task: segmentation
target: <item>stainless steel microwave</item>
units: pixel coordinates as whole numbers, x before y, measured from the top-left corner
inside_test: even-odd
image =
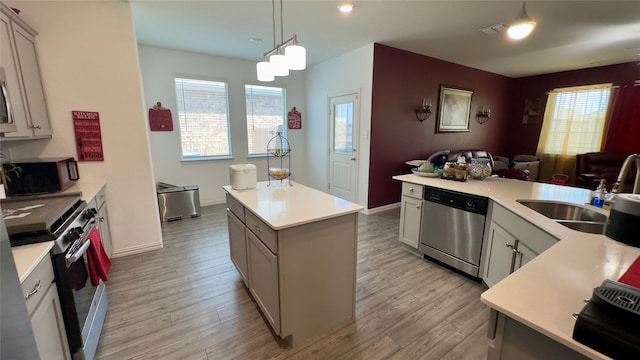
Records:
[[[18,131],[15,123],[10,100],[9,93],[7,85],[5,72],[3,67],[0,67],[0,133],[5,133]]]
[[[36,159],[11,163],[2,164],[6,180],[6,189],[9,196],[53,193],[65,190],[74,184],[79,178],[78,166],[73,157],[62,157],[58,158],[50,158]]]

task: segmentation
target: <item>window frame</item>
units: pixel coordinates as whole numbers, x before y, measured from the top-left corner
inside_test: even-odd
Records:
[[[181,162],[191,162],[204,161],[227,160],[233,158],[233,141],[231,129],[231,124],[229,82],[223,79],[210,78],[199,76],[180,74],[173,74],[173,81],[174,91],[176,98],[176,107],[178,122],[178,130],[179,134]],[[219,83],[224,85],[226,119],[226,130],[228,142],[228,154],[218,155],[196,156],[185,156],[183,146],[183,135],[180,118],[180,99],[176,82],[178,80],[185,80],[215,83]],[[209,133],[208,134],[213,135],[213,133]]]
[[[248,158],[261,158],[268,157],[268,153],[265,146],[264,152],[258,153],[251,153],[249,147],[249,115],[248,111],[250,103],[247,100],[247,87],[256,87],[276,89],[280,89],[282,93],[282,137],[287,138],[288,134],[287,111],[287,103],[286,88],[281,86],[268,86],[260,84],[249,83],[245,83],[243,92],[244,96],[245,112],[245,125],[247,126],[246,137],[246,149]]]

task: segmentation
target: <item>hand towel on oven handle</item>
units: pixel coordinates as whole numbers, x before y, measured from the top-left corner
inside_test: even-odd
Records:
[[[100,234],[98,228],[95,228],[89,233],[88,240],[92,243],[87,252],[87,255],[89,274],[92,286],[97,286],[101,278],[105,283],[108,279],[107,272],[112,264],[102,245]]]

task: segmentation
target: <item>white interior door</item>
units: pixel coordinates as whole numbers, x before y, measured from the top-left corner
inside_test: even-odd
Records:
[[[357,94],[347,94],[349,95],[338,96],[330,98],[330,141],[329,170],[329,192],[333,195],[356,203],[357,170],[358,166],[357,148],[359,111]]]

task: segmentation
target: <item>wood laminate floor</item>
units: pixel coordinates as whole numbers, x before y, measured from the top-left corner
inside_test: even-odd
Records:
[[[97,353],[97,360],[126,359],[179,359],[183,360],[246,359],[485,359],[487,351],[486,331],[489,309],[478,300],[484,286],[461,275],[409,253],[398,244],[399,209],[359,217],[359,229],[355,321],[299,347],[290,347],[272,332],[229,259],[228,233],[225,204],[202,207],[202,217],[161,224],[165,248],[155,251],[114,259],[107,285],[109,307]]]

